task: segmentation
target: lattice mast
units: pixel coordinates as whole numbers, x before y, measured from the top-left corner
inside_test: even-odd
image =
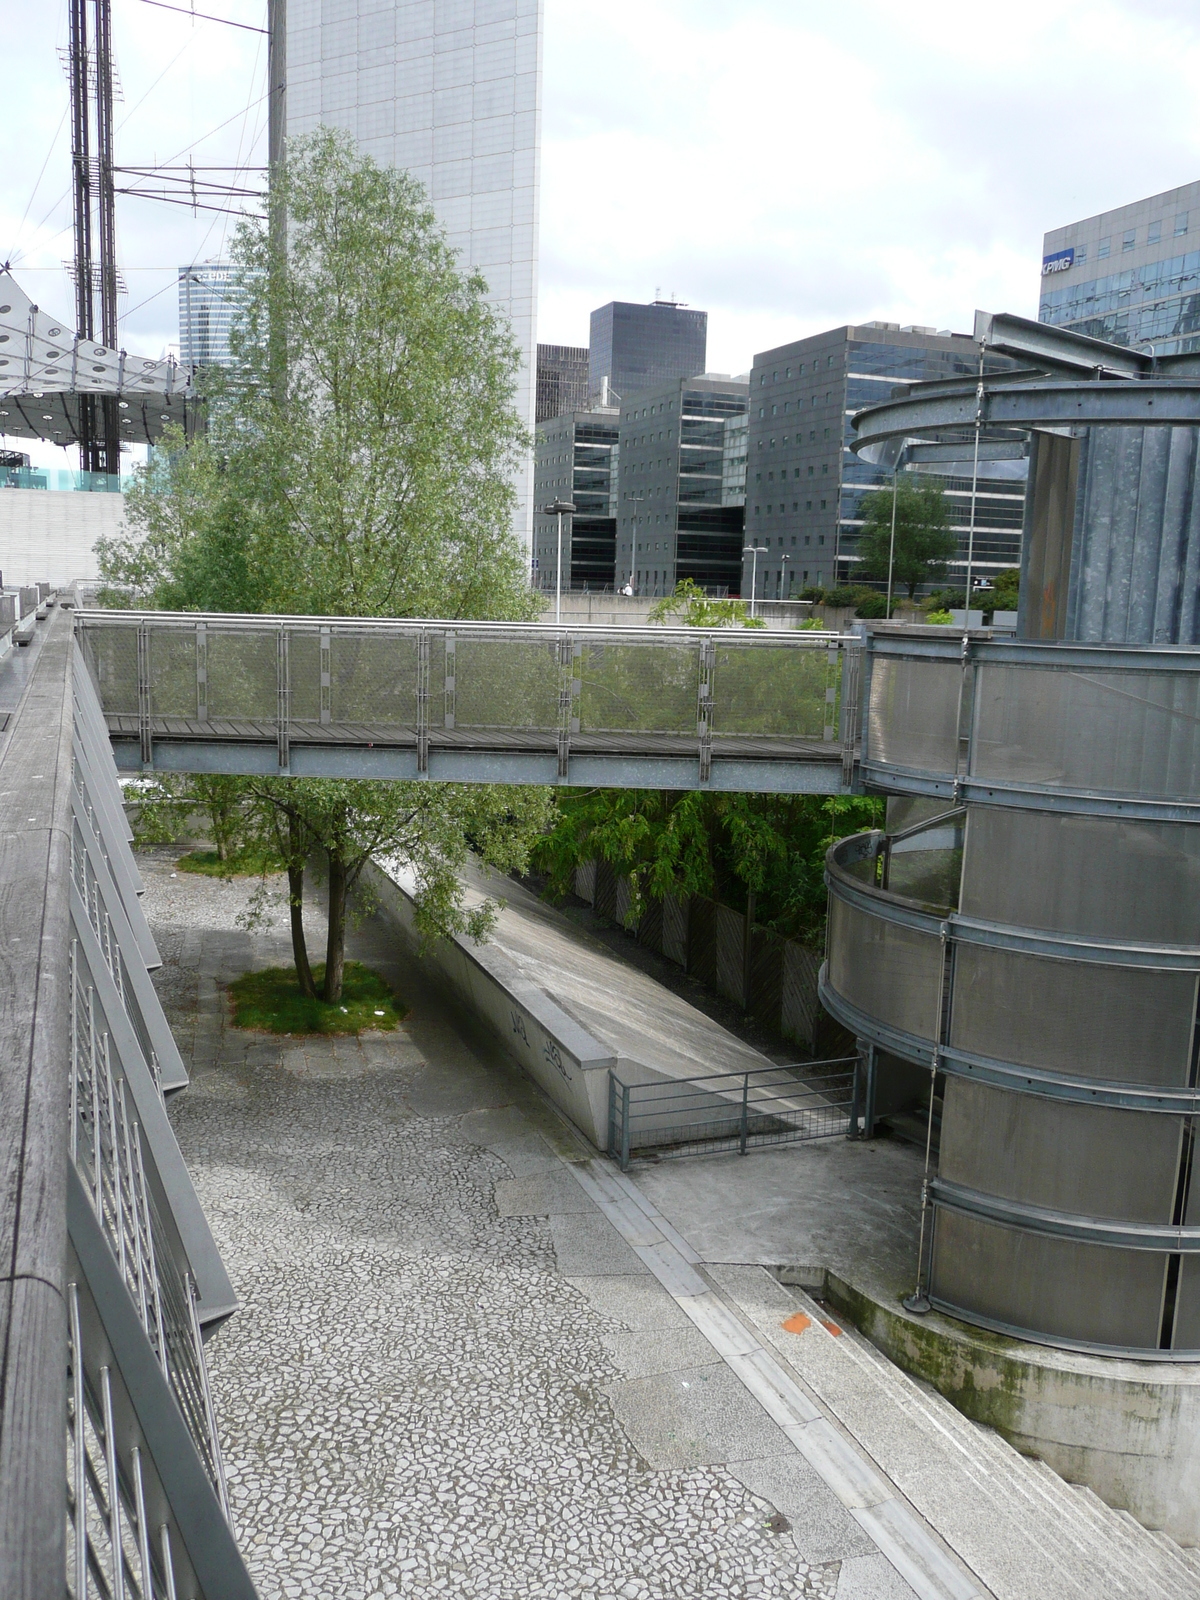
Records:
[[[76,321],[79,338],[113,350],[117,345],[117,287],[113,129],[113,73],[111,39],[111,0],[69,0],[70,41],[68,71],[71,106]],[[116,398],[79,395],[79,438],[82,470],[120,474],[119,416]],[[99,263],[93,257],[93,215],[99,246]],[[95,19],[89,45],[89,10]]]

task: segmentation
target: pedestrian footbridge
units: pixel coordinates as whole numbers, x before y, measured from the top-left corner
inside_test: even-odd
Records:
[[[833,634],[681,629],[560,628],[537,625],[82,611],[75,616],[76,634],[101,703],[118,769],[215,773],[785,793],[843,793],[850,789],[861,639]]]

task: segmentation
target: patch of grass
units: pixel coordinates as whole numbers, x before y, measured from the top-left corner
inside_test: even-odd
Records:
[[[234,1026],[278,1034],[305,1035],[357,1034],[365,1029],[393,1031],[408,1011],[382,979],[359,962],[345,963],[342,1001],[331,1004],[302,995],[293,967],[278,967],[247,973],[227,986],[234,1003]],[[324,975],[324,963],[313,967],[313,975],[319,991]]]
[[[259,876],[264,872],[275,873],[283,870],[283,862],[271,855],[253,851],[248,851],[232,855],[222,861],[215,850],[192,850],[177,860],[176,867],[178,871],[205,875],[220,878]]]

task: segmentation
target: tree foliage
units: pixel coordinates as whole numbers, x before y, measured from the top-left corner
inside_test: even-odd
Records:
[[[461,273],[417,181],[355,153],[347,137],[323,130],[292,145],[277,203],[286,210],[287,230],[271,229],[265,218],[242,223],[232,251],[238,272],[230,370],[207,373],[208,432],[186,447],[181,434],[168,435],[127,499],[128,533],[99,545],[108,602],[186,610],[365,616],[524,619],[534,615],[521,544],[513,533],[512,469],[529,438],[513,406],[519,351],[477,273]],[[418,923],[426,934],[485,936],[496,906],[465,912],[458,877],[470,849],[501,873],[525,865],[533,841],[547,827],[552,803],[545,791],[409,783],[194,778],[161,787],[159,820],[196,809],[205,815],[221,853],[254,848],[285,863],[296,973],[306,995],[315,992],[303,928],[303,872],[314,853],[326,863],[330,914],[323,998],[337,999],[343,967],[346,899],[371,856],[399,858],[416,871]]]
[[[941,580],[957,550],[957,541],[951,530],[943,492],[937,481],[920,481],[919,475],[898,474],[895,485],[895,538],[892,574],[894,587],[905,587],[911,600],[919,584]],[[863,502],[863,525],[858,547],[860,576],[887,581],[892,543],[893,486],[885,486],[871,493]]]
[[[719,628],[737,626],[752,628],[766,627],[762,618],[748,616],[746,601],[734,598],[711,598],[691,578],[678,581],[672,594],[661,599],[650,611],[648,620],[655,624],[676,620],[684,626],[704,628]]]

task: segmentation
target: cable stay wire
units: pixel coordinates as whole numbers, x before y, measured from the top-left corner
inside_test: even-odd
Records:
[[[141,2],[186,16],[193,20],[208,21],[242,30],[264,35],[268,34],[268,29],[209,14],[199,13],[189,8],[170,4],[165,0],[141,0]]]
[[[68,115],[69,106],[64,109],[59,123],[52,137],[44,160],[13,239],[14,250],[18,242],[33,203]]]

